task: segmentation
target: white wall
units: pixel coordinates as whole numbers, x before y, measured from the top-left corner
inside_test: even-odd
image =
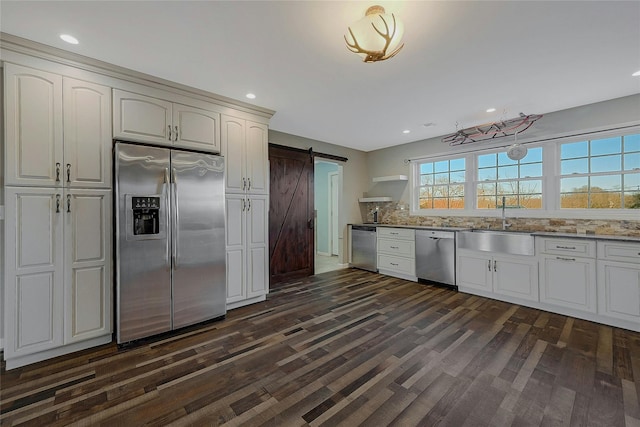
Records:
[[[331,232],[330,225],[330,206],[329,201],[331,194],[330,172],[338,173],[338,165],[320,161],[315,163],[314,168],[314,203],[317,216],[316,219],[316,251],[324,254],[331,255],[331,250],[330,245],[331,241],[330,236]]]
[[[347,162],[335,162],[343,165],[342,188],[342,200],[339,201],[340,210],[340,230],[339,235],[341,252],[338,261],[346,264],[347,224],[363,222],[358,200],[369,187],[369,181],[367,169],[367,153],[360,151],[324,142],[271,130],[269,130],[269,142],[295,148],[307,149],[312,148],[314,152],[319,152],[347,158]]]
[[[541,140],[549,137],[562,135],[632,123],[640,124],[640,94],[629,96],[550,113],[546,114],[531,126],[528,130],[518,137],[518,142]],[[438,154],[453,153],[457,151],[469,151],[476,147],[480,149],[487,148],[487,143],[466,144],[459,146],[451,147],[441,141],[441,137],[429,139],[369,152],[367,165],[369,177],[395,175],[401,174],[410,175],[410,165],[404,160]],[[408,204],[410,195],[410,184],[381,183],[370,185],[368,191],[370,196],[391,196],[395,200]],[[514,142],[513,136],[495,140],[497,144],[502,142],[506,146]],[[531,113],[544,113],[542,112],[527,112]]]

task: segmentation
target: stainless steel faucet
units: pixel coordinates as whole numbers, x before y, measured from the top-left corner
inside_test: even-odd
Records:
[[[504,196],[502,196],[502,230],[506,230],[507,228],[511,226],[511,224],[507,224],[506,221],[506,210],[505,212],[506,204],[506,197]]]

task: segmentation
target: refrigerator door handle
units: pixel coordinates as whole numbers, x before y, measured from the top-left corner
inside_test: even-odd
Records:
[[[173,259],[173,268],[176,269],[178,268],[179,249],[179,213],[177,208],[178,206],[178,193],[177,176],[177,172],[176,168],[173,168],[173,184],[174,188],[173,195],[173,203],[172,207],[173,215],[172,233]]]
[[[169,207],[170,205],[170,181],[169,168],[165,168],[164,175],[163,189],[165,202],[165,229],[169,229],[171,220]],[[171,255],[170,250],[171,240],[167,232],[166,239],[166,252],[165,263],[170,270],[171,266]]]

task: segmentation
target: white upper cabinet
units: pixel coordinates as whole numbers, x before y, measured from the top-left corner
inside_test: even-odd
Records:
[[[6,148],[6,185],[50,187],[55,186],[110,188],[111,184],[111,127],[110,88],[12,64],[6,64],[5,74],[7,131]]]
[[[247,121],[246,132],[246,162],[247,192],[255,194],[267,194],[269,184],[268,169],[268,129],[266,125],[251,122]]]
[[[114,138],[121,138],[125,140],[147,142],[163,145],[171,145],[173,139],[172,116],[172,107],[171,102],[155,98],[114,89],[113,94],[113,130]]]
[[[64,144],[64,167],[63,180],[65,184],[73,187],[94,188],[111,188],[111,147],[112,143],[111,120],[111,88],[66,77],[63,80]]]
[[[114,137],[126,140],[151,143],[179,148],[186,148],[215,153],[220,153],[220,115],[211,105],[208,109],[200,108],[144,95],[132,93],[120,90],[113,90],[113,129]]]
[[[252,194],[267,194],[269,185],[268,168],[268,126],[228,116],[222,116],[222,152],[226,159],[226,191],[231,192],[244,192]]]
[[[17,65],[5,63],[4,75],[6,123],[6,163],[5,185],[26,185],[49,186],[60,185],[63,177],[62,76]]]
[[[220,152],[220,114],[216,112],[188,106],[180,104],[173,104],[173,120],[175,145],[186,148],[218,153]]]

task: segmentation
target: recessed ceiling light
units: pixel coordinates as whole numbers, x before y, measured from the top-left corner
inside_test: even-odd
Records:
[[[409,134],[410,132],[410,130],[403,130],[402,133],[405,134]]]
[[[79,42],[76,38],[70,35],[66,34],[59,35],[61,36],[59,37],[64,41],[71,44],[78,44]]]
[[[636,77],[640,76],[640,70],[638,71],[637,71],[632,74],[632,76]]]
[[[487,113],[491,113],[496,111],[496,108],[490,108],[486,110]]]
[[[256,95],[252,93],[247,93],[246,96],[246,98],[251,99],[255,99],[256,97]]]

